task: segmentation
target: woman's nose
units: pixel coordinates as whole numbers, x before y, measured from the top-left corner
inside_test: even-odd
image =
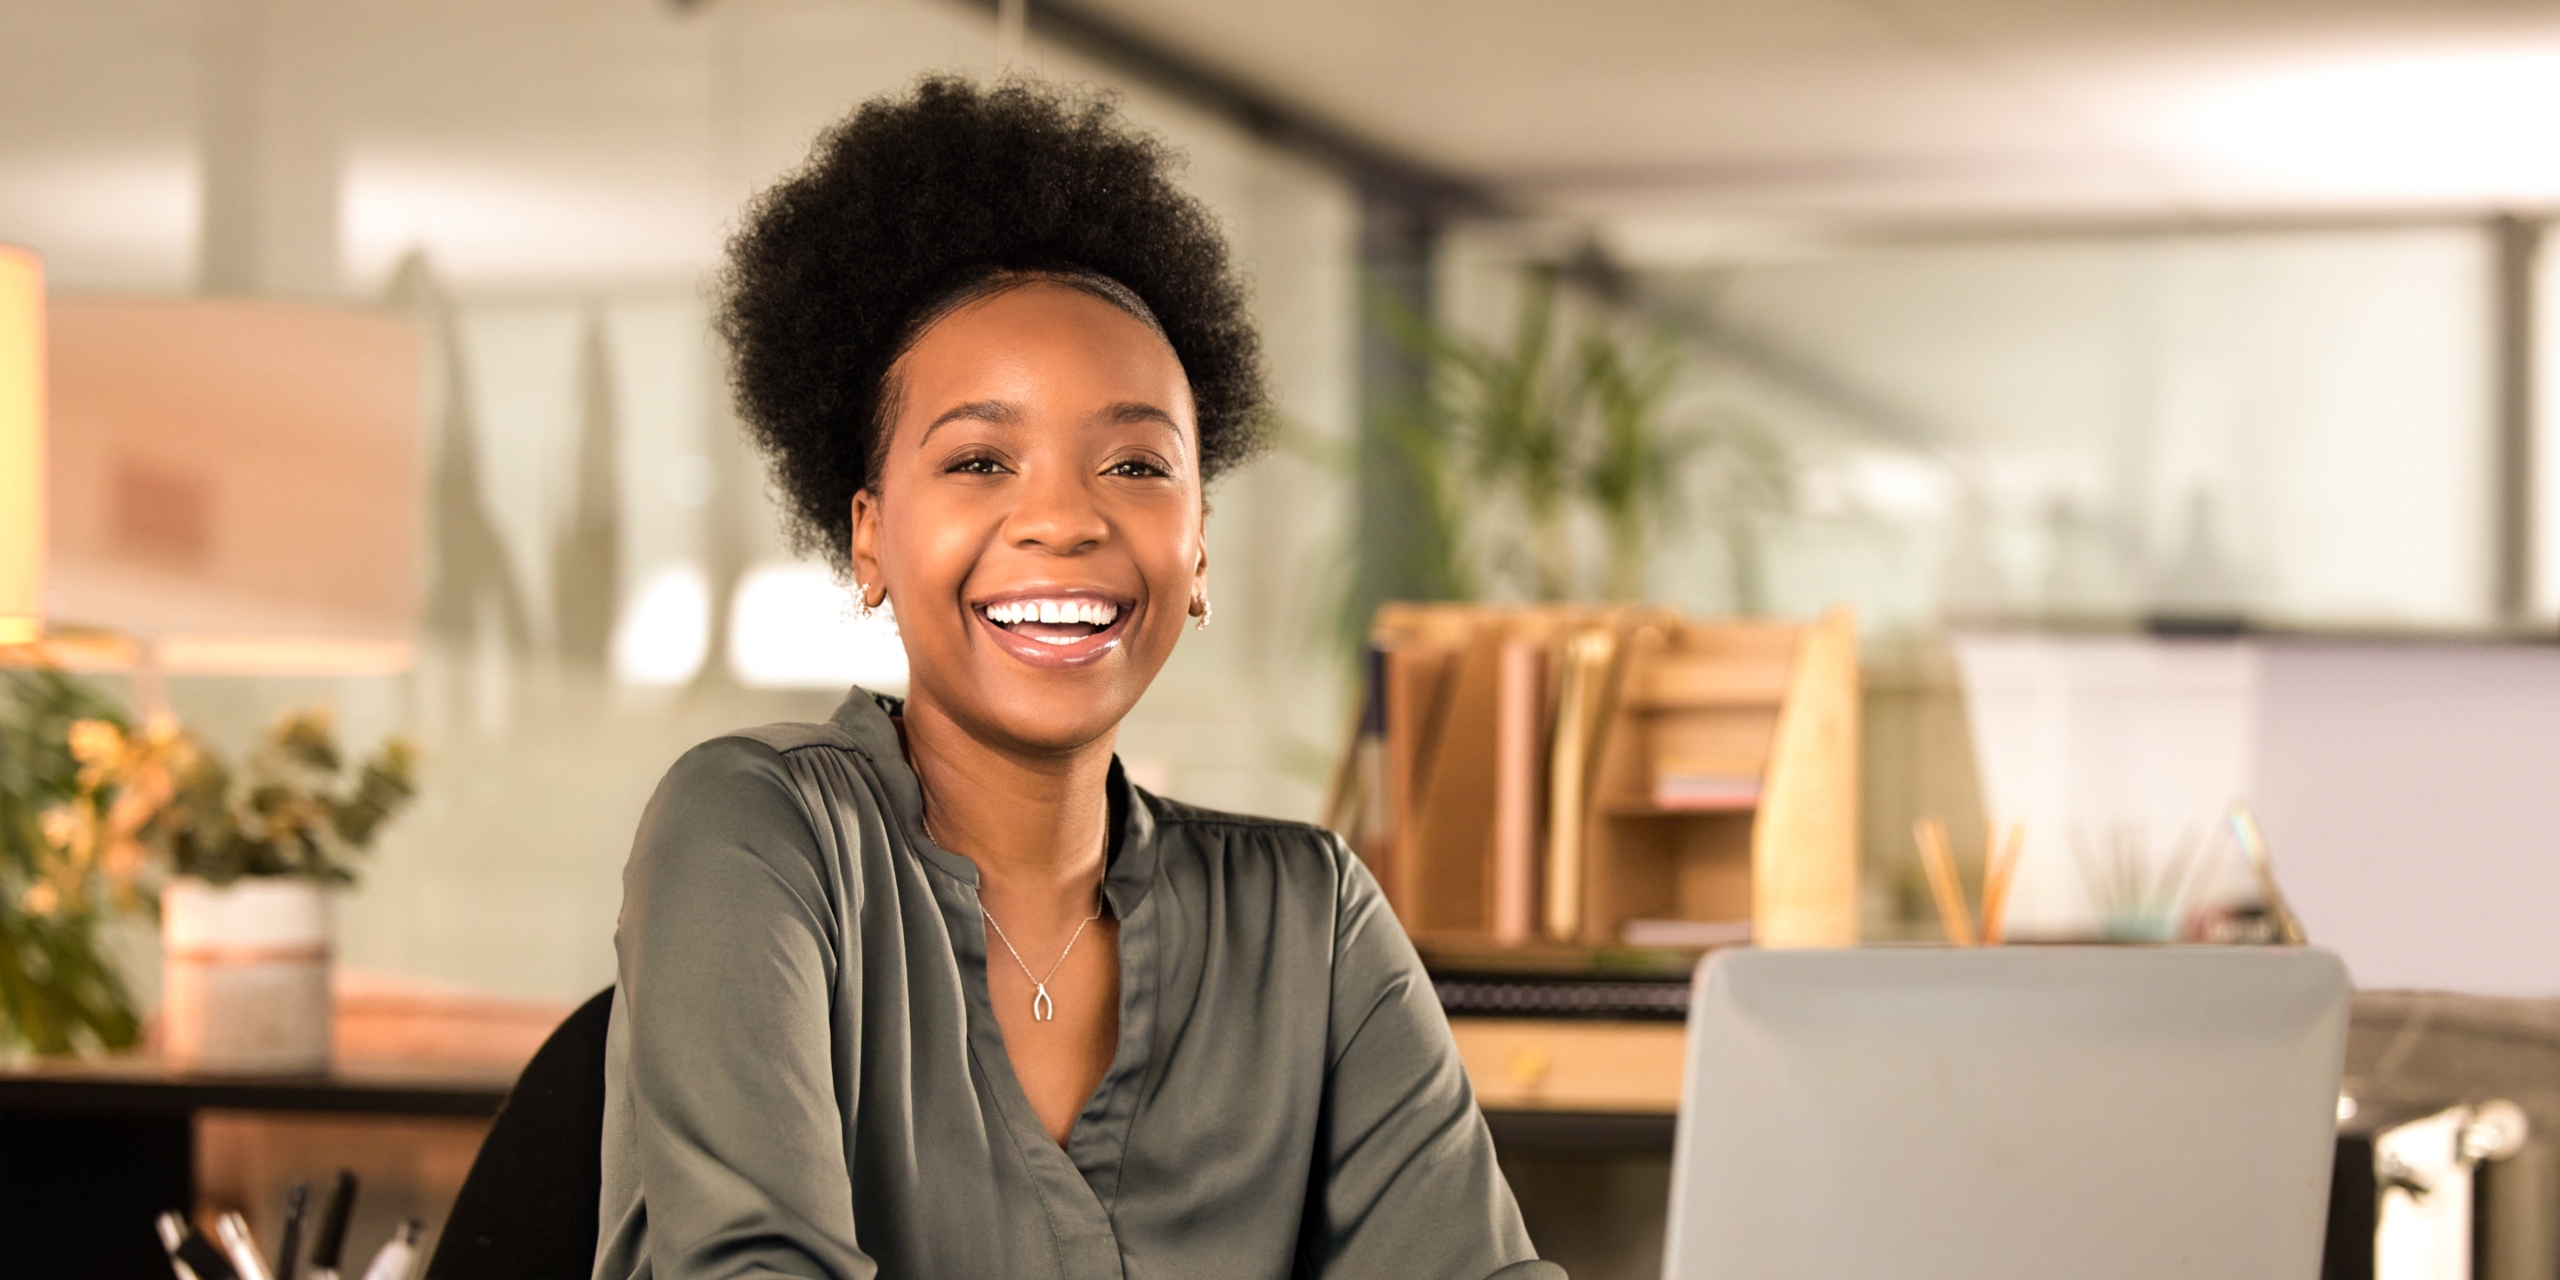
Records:
[[[1082,476],[1071,468],[1042,468],[1043,474],[1028,475],[1020,489],[1021,500],[1008,515],[1003,535],[1008,544],[1019,548],[1043,550],[1055,554],[1069,554],[1093,548],[1106,539],[1110,529]]]

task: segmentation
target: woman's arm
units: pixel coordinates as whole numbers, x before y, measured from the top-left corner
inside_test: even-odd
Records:
[[[829,896],[810,826],[783,756],[764,744],[728,737],[694,749],[674,766],[645,811],[625,877],[625,898],[617,937],[620,989],[617,1035],[627,1034],[627,1107],[651,1272],[656,1280],[765,1276],[868,1278],[876,1269],[857,1247],[832,1020],[835,968],[853,949],[830,922],[854,918]]]
[[[1389,1276],[1404,1280],[1481,1280],[1489,1276],[1563,1280],[1563,1271],[1535,1258],[1429,977],[1366,867],[1337,839],[1338,897],[1328,1064],[1316,1159],[1299,1249],[1301,1272],[1315,1277]]]

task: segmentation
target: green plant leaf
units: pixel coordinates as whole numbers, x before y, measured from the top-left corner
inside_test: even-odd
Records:
[[[0,1047],[19,1046],[49,1054],[131,1046],[140,1029],[129,993],[97,939],[97,923],[120,910],[149,904],[126,894],[123,904],[94,878],[41,912],[29,908],[29,895],[51,865],[52,849],[40,826],[45,811],[81,802],[80,765],[68,746],[73,723],[99,719],[125,730],[128,724],[120,708],[91,686],[58,670],[0,670]]]

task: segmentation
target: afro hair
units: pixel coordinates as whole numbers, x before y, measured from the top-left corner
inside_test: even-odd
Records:
[[[1170,180],[1177,158],[1164,144],[1125,125],[1110,99],[1016,79],[985,89],[957,77],[932,76],[907,97],[872,99],[821,137],[807,166],[755,200],[730,247],[718,315],[741,416],[769,459],[792,541],[847,570],[851,499],[869,484],[882,449],[891,367],[930,319],[1007,278],[1051,276],[1107,299],[1119,290],[1093,288],[1094,275],[1135,294],[1182,364],[1193,395],[1204,484],[1256,454],[1268,430],[1259,342],[1215,220]]]

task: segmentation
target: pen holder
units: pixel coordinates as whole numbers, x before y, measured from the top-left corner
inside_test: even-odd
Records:
[[[162,896],[164,967],[162,1023],[164,1057],[179,1071],[237,1075],[324,1074],[331,1066],[333,1021],[330,985],[330,899],[322,883],[302,878],[250,877],[219,885],[183,876],[167,884]]]

